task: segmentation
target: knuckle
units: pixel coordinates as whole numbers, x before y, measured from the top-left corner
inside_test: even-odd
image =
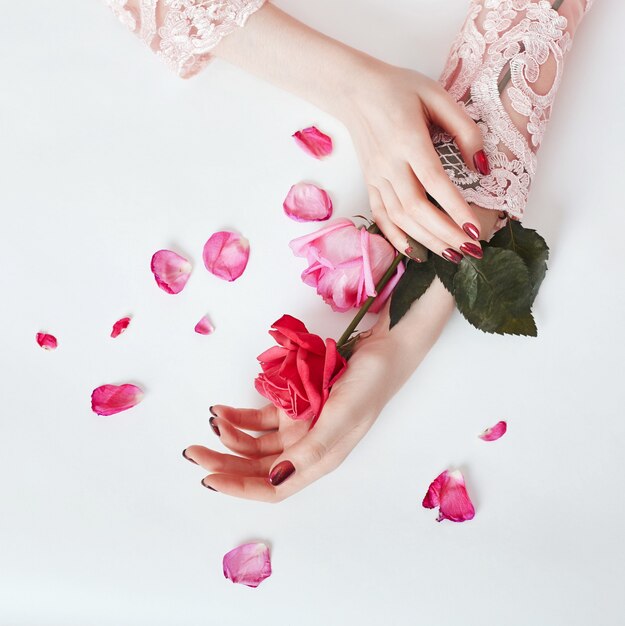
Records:
[[[312,439],[312,440],[308,442],[307,455],[310,463],[313,464],[320,462],[324,457],[327,451],[326,447],[323,443],[316,439]]]

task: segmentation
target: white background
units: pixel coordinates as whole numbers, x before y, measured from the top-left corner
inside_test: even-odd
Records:
[[[305,178],[330,190],[339,216],[367,212],[366,192],[349,136],[341,124],[310,105],[218,60],[192,81],[177,79],[96,1],[3,2],[0,24],[0,294],[0,329],[0,622],[1,626],[320,625],[616,625],[623,619],[623,450],[624,246],[622,33],[625,5],[599,0],[578,33],[541,157],[525,223],[542,231],[552,249],[550,269],[535,308],[539,339],[485,337],[456,315],[420,369],[386,409],[371,431],[337,471],[279,505],[239,500],[201,488],[202,470],[182,459],[181,451],[191,443],[223,448],[208,426],[208,405],[262,406],[252,384],[258,366],[254,357],[271,344],[267,327],[285,311],[304,319],[313,332],[338,337],[350,316],[332,313],[299,278],[303,262],[292,257],[286,242],[313,229],[285,218],[280,205],[290,185]],[[388,61],[437,75],[466,11],[466,0],[283,1],[277,4],[314,27]],[[446,467],[462,468],[478,513],[471,523],[439,523],[420,503],[430,481]],[[223,228],[237,229],[250,239],[252,252],[247,272],[235,283],[222,283],[203,269],[200,250],[210,233]],[[274,574],[256,589],[230,584],[221,573],[221,556],[239,543],[259,539],[271,545]],[[176,249],[194,262],[193,276],[180,296],[169,296],[156,287],[148,266],[152,253],[162,247]],[[114,417],[99,417],[90,412],[90,391],[102,383],[136,382],[147,390],[142,405]],[[335,138],[336,154],[322,163],[296,148],[290,134],[313,123]],[[504,417],[510,432],[495,444],[482,443],[476,434]],[[33,338],[40,329],[54,333],[60,342],[57,352],[42,352]],[[194,334],[193,325],[208,312],[218,329],[210,338]],[[108,337],[113,321],[131,313],[132,327],[116,341]]]

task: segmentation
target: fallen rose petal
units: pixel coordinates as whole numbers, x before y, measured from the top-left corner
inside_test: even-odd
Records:
[[[126,330],[130,323],[131,319],[130,317],[124,317],[115,322],[112,329],[111,336],[112,338],[116,338]]]
[[[223,572],[225,577],[234,583],[238,583],[252,587],[256,587],[272,573],[269,550],[264,543],[249,543],[238,546],[224,555],[223,560]]]
[[[475,512],[473,505],[468,495],[462,473],[458,470],[452,471],[445,470],[432,482],[422,503],[424,508],[434,508],[439,507],[439,513],[437,518],[439,522],[445,519],[455,522],[463,522],[474,518]]]
[[[36,338],[37,344],[41,347],[46,350],[53,350],[57,348],[58,343],[56,337],[50,334],[44,333],[37,333]]]
[[[159,250],[153,256],[151,262],[151,269],[158,285],[161,289],[170,294],[178,294],[185,286],[189,278],[192,267],[188,260],[174,252],[167,250]]]
[[[291,187],[283,203],[283,209],[287,216],[296,221],[302,222],[311,221],[323,221],[328,219],[332,216],[333,207],[331,199],[326,191],[310,183],[300,182]]]
[[[331,138],[327,135],[318,130],[314,125],[301,130],[297,131],[292,135],[300,147],[306,152],[315,158],[320,159],[331,154],[333,147]]]
[[[142,400],[144,395],[142,389],[132,384],[115,385],[107,384],[94,389],[91,396],[92,410],[99,415],[106,416],[112,415],[131,408],[138,404]]]
[[[203,250],[203,258],[206,269],[214,275],[227,281],[233,281],[240,277],[246,267],[249,258],[250,248],[248,240],[236,233],[228,231],[220,231],[215,233],[207,240]]]
[[[204,335],[208,335],[214,332],[214,327],[211,322],[208,316],[203,316],[200,320],[196,325],[194,329],[196,333]]]
[[[479,435],[479,438],[485,441],[494,441],[502,437],[506,433],[507,429],[507,423],[504,421],[500,421],[492,427],[486,429],[483,433]]]

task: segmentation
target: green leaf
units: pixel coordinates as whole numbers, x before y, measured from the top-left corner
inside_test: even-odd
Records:
[[[537,332],[531,313],[530,301],[532,290],[528,269],[521,257],[516,252],[495,247],[485,247],[483,259],[463,258],[454,277],[454,290],[457,307],[465,318],[474,326],[488,333],[529,335],[536,336]]]
[[[547,262],[549,255],[549,249],[543,237],[534,230],[525,228],[518,221],[508,220],[508,224],[494,235],[490,241],[484,245],[510,250],[517,253],[523,260],[528,268],[531,287],[530,307],[534,301],[547,270]]]
[[[444,259],[438,255],[433,255],[433,261],[436,274],[439,278],[446,289],[452,294],[454,294],[454,277],[458,269],[458,265]]]
[[[436,275],[431,261],[420,263],[411,261],[406,264],[406,269],[392,293],[390,308],[390,323],[389,328],[392,328],[409,310],[413,302],[417,300],[427,289]]]

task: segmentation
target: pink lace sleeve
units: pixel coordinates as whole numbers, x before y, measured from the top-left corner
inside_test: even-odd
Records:
[[[124,25],[134,32],[174,71],[182,78],[188,78],[198,73],[212,58],[211,51],[222,39],[238,27],[244,26],[249,16],[264,5],[267,0],[104,0]]]
[[[524,211],[531,182],[536,172],[536,155],[545,131],[562,74],[564,58],[570,48],[575,31],[593,0],[472,0],[467,18],[451,49],[441,81],[444,86],[478,124],[482,131],[491,169],[490,175],[479,176],[465,166],[454,143],[449,136],[439,132],[434,133],[433,139],[448,175],[461,190],[466,200],[482,207],[506,212],[512,219],[520,219]]]

